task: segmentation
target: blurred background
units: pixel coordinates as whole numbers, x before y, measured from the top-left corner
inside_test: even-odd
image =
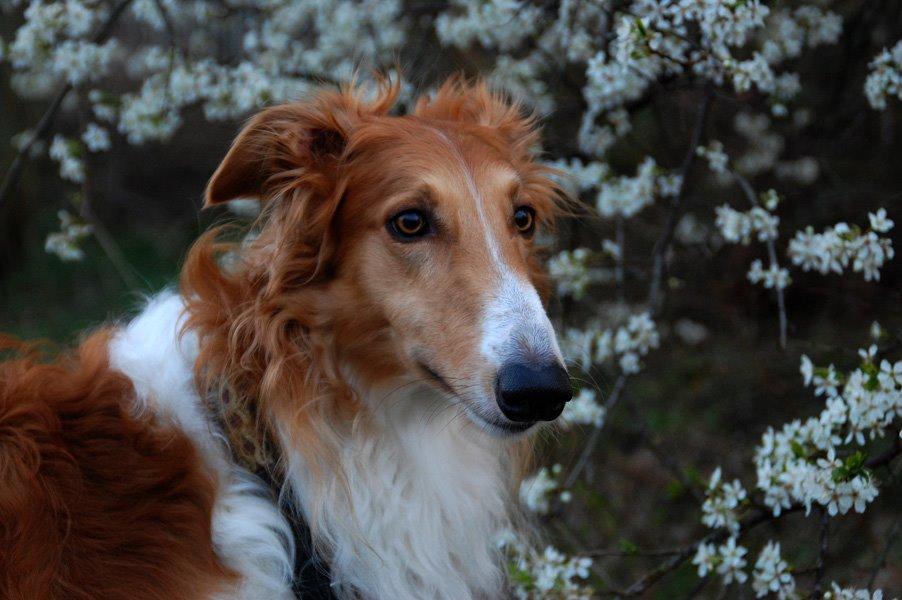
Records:
[[[865,282],[859,274],[843,276],[792,271],[793,284],[785,290],[789,343],[781,349],[774,292],[748,282],[748,264],[765,256],[763,244],[725,244],[715,224],[715,206],[745,206],[741,189],[709,175],[702,159],[686,175],[686,191],[668,263],[665,300],[657,320],[664,349],[648,353],[641,372],[629,378],[567,503],[555,503],[542,520],[558,547],[595,554],[597,586],[624,586],[661,564],[661,555],[645,556],[646,551],[679,548],[704,534],[698,510],[708,476],[717,465],[752,488],[756,477],[751,458],[765,428],[818,413],[824,403],[803,387],[798,371],[799,355],[846,368],[854,366],[876,320],[887,334],[881,346],[897,356],[902,333],[902,284],[899,259],[886,263],[877,282]],[[192,241],[213,222],[243,218],[232,211],[200,211],[203,188],[248,113],[211,121],[198,103],[181,109],[181,126],[167,139],[132,145],[112,126],[110,151],[85,154],[85,182],[76,185],[59,177],[59,163],[43,153],[30,160],[0,208],[0,329],[18,336],[73,344],[84,330],[134,312],[146,295],[175,284],[181,261]],[[757,190],[776,189],[780,195],[780,258],[792,233],[810,224],[818,231],[842,221],[867,225],[867,214],[883,207],[898,224],[902,218],[902,116],[899,100],[883,111],[873,110],[862,90],[873,57],[902,37],[902,1],[816,3],[842,15],[843,29],[837,40],[789,59],[804,84],[794,104],[805,109],[805,119],[771,118],[781,161],[813,159],[818,176],[805,182],[778,177],[772,169],[749,175]],[[739,93],[725,85],[711,87],[691,76],[677,75],[658,79],[653,90],[628,106],[631,126],[603,155],[612,173],[632,175],[645,155],[667,170],[681,167],[703,97],[711,95],[705,138],[720,140],[731,157],[748,154],[754,142],[734,128],[736,116],[751,109],[767,116],[769,100],[755,90]],[[562,222],[554,250],[598,245],[600,239],[622,239],[622,284],[594,284],[583,299],[557,298],[550,307],[562,331],[610,310],[646,301],[655,244],[668,218],[667,201],[659,200],[630,219],[606,219],[590,214]],[[902,593],[902,542],[897,541],[902,502],[897,463],[880,477],[887,481],[872,509],[832,520],[827,564],[831,579],[867,582],[871,576],[891,595]],[[401,65],[411,95],[430,88],[449,74],[486,75],[497,69],[497,51],[474,44],[463,49],[440,38],[433,20],[465,3],[409,2],[398,5],[408,33],[389,53],[388,63]],[[550,158],[590,160],[578,143],[587,77],[584,63],[547,63],[538,79],[554,103],[543,108],[544,144]],[[0,175],[6,174],[15,155],[13,137],[39,123],[50,97],[28,98],[13,90],[14,69],[5,61],[0,66]],[[818,560],[819,519],[798,513],[750,532],[747,545],[778,537],[797,571],[800,587]],[[59,229],[58,210],[89,216],[96,234],[83,239],[83,260],[67,262],[44,250],[47,236]],[[724,597],[727,589],[698,579],[695,566],[685,563],[641,595],[654,598]],[[581,456],[590,426],[557,435],[542,446],[540,464],[561,464],[565,474]],[[85,123],[85,93],[54,116],[47,142],[57,133],[77,138]],[[147,32],[138,19],[126,17],[115,32],[122,49],[166,37],[165,30]],[[237,20],[213,33],[221,61],[240,53],[244,31]],[[0,14],[0,39],[11,41],[24,21],[22,7],[6,1]],[[604,399],[618,379],[617,370],[601,366],[584,375]],[[125,90],[135,87],[126,67],[113,65],[103,82],[106,89]],[[541,28],[559,18],[560,2],[536,2]],[[750,589],[729,587],[729,597],[754,597]],[[191,31],[176,31],[191,53]],[[604,3],[608,15],[630,3]],[[323,72],[309,76],[312,82],[331,77]],[[802,4],[773,2],[772,9]]]

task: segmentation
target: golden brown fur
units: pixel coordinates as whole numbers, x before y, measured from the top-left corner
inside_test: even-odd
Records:
[[[193,444],[178,430],[130,413],[134,392],[130,380],[109,368],[107,356],[108,331],[92,335],[75,354],[51,363],[41,363],[34,354],[0,363],[0,597],[11,600],[186,599],[207,597],[232,577],[212,551],[210,522],[215,486],[202,467]]]

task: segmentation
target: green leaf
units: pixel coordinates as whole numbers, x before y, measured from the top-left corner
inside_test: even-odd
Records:
[[[846,482],[860,476],[866,480],[870,480],[871,474],[865,465],[867,457],[865,453],[859,450],[848,456],[843,460],[843,464],[833,469],[831,474],[833,481],[837,483]]]
[[[799,442],[795,440],[791,440],[790,445],[794,455],[798,458],[803,459],[807,459],[809,455],[807,451]]]
[[[621,538],[618,543],[618,545],[621,551],[627,554],[633,555],[638,552],[638,548],[636,544],[625,538]]]

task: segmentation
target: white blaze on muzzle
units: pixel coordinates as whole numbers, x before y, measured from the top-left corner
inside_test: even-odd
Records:
[[[498,366],[512,362],[540,365],[556,361],[563,366],[563,358],[551,323],[535,289],[530,283],[509,273],[501,275],[500,286],[487,298],[482,319],[482,338],[480,350],[483,357],[493,365]]]

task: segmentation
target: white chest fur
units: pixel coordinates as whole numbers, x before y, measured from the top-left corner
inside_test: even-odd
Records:
[[[311,478],[297,453],[290,453],[291,484],[307,518],[329,546],[331,571],[339,594],[348,594],[353,587],[366,598],[407,600],[491,598],[500,597],[503,577],[496,541],[501,530],[509,526],[508,516],[509,504],[503,451],[498,441],[477,430],[456,409],[423,386],[389,397],[370,393],[381,400],[375,408],[377,423],[345,438],[338,453],[348,486],[347,492],[340,477]],[[283,440],[286,448],[299,441]]]

